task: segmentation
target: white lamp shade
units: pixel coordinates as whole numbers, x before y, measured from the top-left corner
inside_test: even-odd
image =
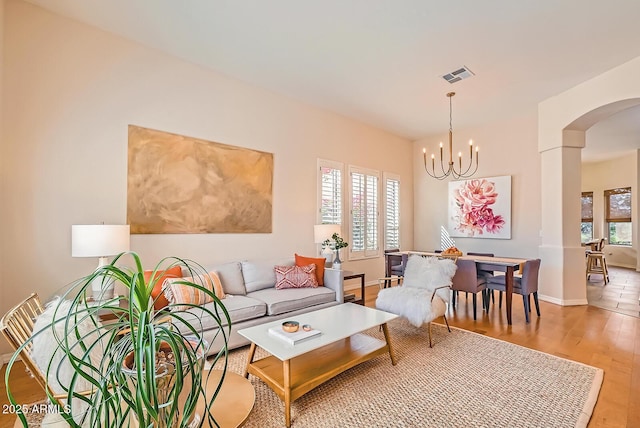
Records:
[[[322,243],[326,240],[331,238],[334,233],[341,234],[341,229],[340,225],[334,224],[322,224],[320,225],[314,225],[314,243]]]
[[[72,257],[103,257],[115,255],[130,250],[130,225],[72,225]]]

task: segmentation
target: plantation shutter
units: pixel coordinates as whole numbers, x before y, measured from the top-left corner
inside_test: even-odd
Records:
[[[365,251],[371,250],[375,252],[378,248],[378,177],[374,176],[366,176],[366,203],[367,207],[366,234],[367,239],[366,242]]]
[[[351,186],[352,190],[351,197],[351,233],[352,235],[351,252],[360,252],[365,250],[366,216],[365,175],[360,173],[352,173],[351,178]]]
[[[321,165],[320,168],[320,224],[342,224],[342,169],[336,167]]]
[[[379,173],[376,171],[367,170],[355,167],[350,167],[350,191],[351,225],[350,236],[349,253],[350,259],[354,259],[379,256],[379,246]]]
[[[400,199],[400,180],[393,178],[385,178],[385,237],[385,249],[400,249],[400,238],[400,217],[399,213]]]

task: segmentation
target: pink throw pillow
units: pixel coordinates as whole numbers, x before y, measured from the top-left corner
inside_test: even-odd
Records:
[[[316,275],[316,267],[314,263],[306,266],[274,266],[276,277],[275,289],[300,288],[314,288],[318,287],[318,283]]]

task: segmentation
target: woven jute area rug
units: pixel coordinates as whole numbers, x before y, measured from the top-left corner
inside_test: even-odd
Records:
[[[402,320],[395,320],[388,325],[398,365],[393,366],[388,355],[380,356],[353,368],[325,383],[292,403],[292,427],[438,427],[583,427],[587,425],[597,398],[603,378],[602,370],[470,332],[453,328],[450,334],[444,326],[433,324],[434,348],[428,346],[427,326],[416,328]],[[284,427],[284,404],[260,379],[248,376],[256,390],[256,401],[245,427]],[[248,351],[247,347],[230,353],[229,370],[242,374]],[[383,339],[377,328],[366,333]]]
[[[388,324],[397,361],[394,367],[386,354],[359,365],[326,382],[292,403],[292,428],[333,427],[337,428],[392,427],[446,428],[473,427],[527,428],[536,427],[585,427],[590,419],[603,379],[603,370],[452,327],[450,334],[444,326],[433,324],[434,348],[429,348],[426,326],[417,329],[401,319]],[[259,428],[284,427],[284,404],[260,379],[250,376],[256,395],[254,408],[244,426]],[[246,363],[247,347],[230,352],[228,370],[241,374]],[[382,333],[373,328],[365,333],[383,339]],[[256,357],[266,356],[263,350],[258,349]]]

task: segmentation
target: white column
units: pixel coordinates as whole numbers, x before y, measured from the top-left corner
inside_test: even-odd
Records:
[[[581,150],[584,146],[585,136],[584,131],[564,130],[556,139],[556,144],[551,143],[541,154],[542,195],[541,244],[539,251],[542,261],[539,282],[539,293],[541,298],[562,305],[576,305],[587,304],[586,294],[584,249],[580,244],[580,232],[581,210],[580,204],[581,186]]]

